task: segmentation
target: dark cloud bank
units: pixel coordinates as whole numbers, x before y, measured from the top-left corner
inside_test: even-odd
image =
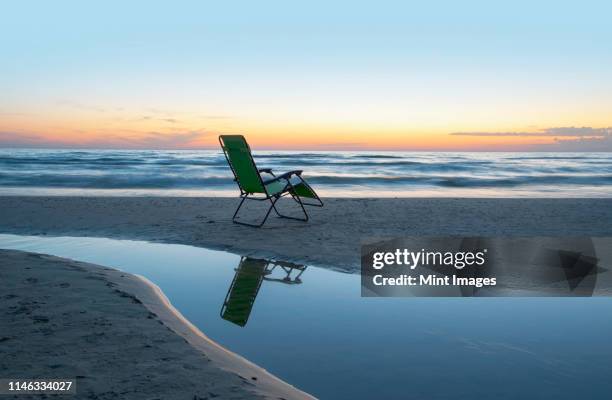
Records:
[[[596,151],[607,152],[612,151],[612,127],[601,128],[585,127],[556,127],[554,128],[548,128],[535,132],[484,132],[480,131],[474,132],[454,132],[449,135],[462,136],[513,137],[554,137],[554,143],[546,144],[533,145],[531,150],[546,151],[587,151],[591,152]]]

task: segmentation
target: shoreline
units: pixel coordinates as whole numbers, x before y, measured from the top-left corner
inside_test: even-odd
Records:
[[[77,392],[88,394],[89,398],[116,398],[108,393],[130,393],[131,398],[207,398],[206,396],[226,398],[315,399],[208,338],[176,309],[158,287],[146,278],[111,268],[53,256],[10,250],[0,250],[0,285],[2,296],[0,319],[3,323],[2,342],[6,345],[0,366],[1,375],[25,378],[57,376],[78,378]],[[183,384],[165,387],[169,379]],[[142,386],[145,381],[151,392],[147,395]],[[29,287],[26,295],[20,286]],[[45,335],[44,344],[37,336]]]
[[[257,384],[255,388],[257,392],[267,397],[272,396],[279,398],[313,400],[314,397],[298,389],[277,377],[258,365],[224,347],[211,339],[186,318],[182,314],[179,310],[175,308],[160,287],[142,275],[132,274],[132,276],[140,281],[144,287],[135,287],[133,293],[142,301],[146,308],[157,315],[163,323],[189,342],[194,348],[203,353],[222,369],[235,373],[242,377],[250,376],[252,381],[255,376]],[[151,292],[150,296],[145,292]]]
[[[394,237],[417,236],[490,236],[494,237],[541,236],[612,236],[612,199],[598,198],[565,199],[481,198],[324,198],[325,206],[321,208],[310,208],[311,218],[307,223],[271,217],[264,227],[259,229],[232,224],[231,217],[238,202],[237,198],[127,197],[25,197],[0,195],[0,232],[27,235],[77,236],[103,237],[188,245],[226,251],[241,255],[287,261],[353,273],[359,270],[361,241]],[[246,209],[246,215],[254,218],[261,215],[262,209]]]

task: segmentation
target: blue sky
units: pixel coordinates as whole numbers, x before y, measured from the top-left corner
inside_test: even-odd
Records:
[[[116,137],[141,138],[148,131],[176,137],[202,131],[202,147],[217,133],[239,132],[253,135],[263,146],[280,135],[292,135],[297,146],[328,140],[330,146],[357,143],[378,147],[372,135],[381,134],[380,146],[438,145],[443,135],[459,132],[540,132],[561,127],[609,128],[612,111],[612,6],[607,2],[519,1],[503,3],[478,1],[394,2],[217,2],[20,2],[4,3],[0,27],[0,90],[0,140],[26,143],[31,137],[44,143],[75,143],[80,136],[102,145],[111,130]],[[446,139],[494,146],[482,138],[457,135]],[[506,141],[505,146],[540,145],[532,136],[525,136],[522,142]],[[137,118],[149,117],[146,124],[136,124]],[[167,120],[181,121],[180,127]]]

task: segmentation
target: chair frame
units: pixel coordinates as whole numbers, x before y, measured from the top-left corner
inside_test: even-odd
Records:
[[[234,180],[239,188],[241,200],[232,217],[232,222],[238,224],[253,227],[262,227],[267,220],[272,210],[274,210],[278,217],[306,222],[309,220],[309,216],[304,206],[323,207],[323,202],[316,193],[301,176],[302,172],[301,170],[290,171],[281,175],[275,175],[270,168],[266,168],[258,169],[253,158],[251,150],[246,139],[244,140],[248,150],[248,154],[252,167],[256,170],[261,186],[264,190],[263,197],[250,192],[245,191],[241,185],[237,174],[230,160],[222,140],[222,136],[219,136],[219,141],[225,157],[234,176]],[[251,223],[239,221],[238,214],[241,208],[246,200],[265,201],[269,201],[271,204],[261,222],[257,223]],[[276,202],[282,198],[289,196],[299,205],[303,213],[304,217],[294,217],[285,215],[279,212],[276,206]],[[301,181],[300,183],[307,187],[314,196],[316,203],[306,202],[295,192],[295,188],[290,179],[295,176]],[[266,185],[277,181],[286,182],[284,188],[280,191],[274,194],[270,194],[267,189]],[[271,179],[264,180],[260,173],[266,173],[272,175]]]

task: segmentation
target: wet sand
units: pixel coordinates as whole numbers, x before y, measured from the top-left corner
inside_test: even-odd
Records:
[[[0,233],[44,235],[90,236],[141,240],[192,245],[224,250],[244,255],[259,256],[356,272],[359,267],[360,242],[372,237],[379,238],[410,236],[612,236],[612,199],[475,199],[469,198],[325,199],[325,208],[308,208],[312,219],[307,223],[271,217],[264,227],[259,229],[232,224],[231,217],[239,200],[235,198],[71,197],[22,197],[0,196]],[[261,217],[266,208],[261,204],[252,204],[244,215],[254,218]],[[290,202],[282,206],[288,212],[296,210]]]
[[[109,268],[50,256],[0,249],[0,377],[8,378],[77,378],[77,399],[257,399],[312,399],[308,395],[283,382],[246,360],[214,343],[182,317],[167,301],[159,289],[145,279]],[[43,398],[38,395],[19,395],[2,398]]]

